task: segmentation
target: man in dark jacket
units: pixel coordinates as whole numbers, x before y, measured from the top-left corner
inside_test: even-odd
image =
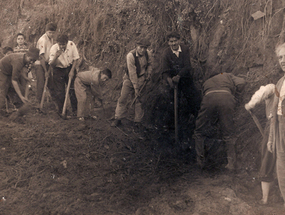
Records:
[[[165,109],[161,112],[165,115],[161,117],[162,120],[167,121],[170,117],[166,115],[169,114],[169,110],[173,109],[174,91],[175,84],[177,86],[178,92],[178,104],[181,97],[181,92],[182,92],[187,101],[187,105],[189,112],[195,116],[196,118],[199,110],[200,100],[201,100],[200,95],[193,82],[193,78],[191,72],[192,69],[190,61],[190,54],[189,47],[180,43],[180,36],[177,32],[172,32],[167,35],[167,39],[169,47],[165,49],[163,53],[162,62],[162,71],[163,87],[162,92],[166,101]]]
[[[17,108],[23,104],[29,102],[23,95],[24,89],[20,82],[20,78],[26,74],[21,73],[24,66],[34,63],[39,57],[39,51],[36,47],[31,47],[27,53],[13,53],[4,57],[0,61],[0,114],[2,115],[6,112],[3,110],[5,106],[5,100],[7,95],[12,98],[13,102]],[[26,76],[25,79],[29,80]]]
[[[213,133],[213,128],[216,123],[219,123],[223,141],[226,143],[227,151],[227,157],[228,163],[226,167],[230,170],[234,170],[236,163],[236,157],[235,146],[236,138],[234,135],[234,122],[233,118],[234,110],[236,103],[235,97],[239,97],[240,93],[243,91],[245,84],[245,79],[237,77],[230,73],[220,73],[213,76],[206,80],[203,86],[203,91],[204,95],[196,122],[196,128],[194,132],[195,144],[197,155],[197,162],[200,167],[203,168],[205,164],[206,159],[206,155],[204,142],[207,137],[212,137]]]

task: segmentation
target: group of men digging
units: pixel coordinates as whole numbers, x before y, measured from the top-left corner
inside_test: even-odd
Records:
[[[92,67],[80,68],[81,60],[76,45],[64,34],[58,34],[55,45],[53,40],[56,30],[56,24],[50,23],[46,25],[46,32],[38,41],[36,47],[30,47],[26,53],[11,53],[0,60],[0,108],[3,113],[7,97],[14,98],[15,93],[20,100],[17,104],[13,99],[14,103],[18,109],[21,103],[29,103],[28,97],[24,95],[25,87],[20,83],[22,79],[29,81],[28,74],[29,70],[22,69],[34,63],[37,86],[37,107],[41,107],[44,94],[47,86],[61,116],[65,113],[65,104],[68,93],[73,114],[77,115],[78,119],[83,121],[86,116],[85,110],[86,100],[86,92],[90,88],[93,95],[102,103],[102,96],[101,87],[103,83],[112,77],[111,71],[107,69],[102,70]],[[194,138],[196,142],[197,161],[201,168],[206,163],[205,139],[213,133],[213,125],[219,122],[224,141],[226,142],[228,155],[228,169],[235,169],[235,152],[234,148],[235,142],[233,123],[233,115],[235,103],[235,94],[242,91],[245,81],[229,73],[214,73],[204,84],[202,104],[200,92],[196,88],[193,81],[189,47],[180,43],[180,34],[173,32],[167,35],[168,48],[163,53],[161,60],[162,96],[166,96],[170,99],[165,105],[166,109],[173,109],[173,102],[174,88],[178,93],[178,110],[182,93],[186,99],[189,111],[196,119],[196,129],[194,133]],[[128,97],[133,91],[135,95],[133,102],[135,111],[134,122],[140,125],[144,115],[141,98],[146,85],[151,78],[153,67],[153,55],[147,48],[152,44],[146,39],[142,39],[136,42],[136,48],[129,52],[126,57],[127,69],[123,79],[121,94],[115,110],[115,119],[110,126],[121,126],[121,121],[127,114]],[[167,121],[168,116],[162,110],[160,118]]]
[[[53,41],[56,30],[56,26],[53,22],[46,25],[46,33],[40,37],[35,47],[31,47],[21,52],[6,52],[4,57],[0,61],[0,107],[1,115],[5,115],[4,106],[10,99],[16,108],[20,108],[23,104],[31,104],[27,96],[30,79],[28,76],[33,64],[37,82],[36,90],[37,104],[36,106],[39,111],[42,107],[42,104],[47,87],[49,88],[51,96],[56,104],[59,115],[66,117],[62,114],[66,109],[66,99],[68,95],[66,92],[69,92],[69,96],[72,109],[71,115],[77,115],[79,120],[84,121],[85,113],[85,106],[87,90],[90,88],[93,95],[102,101],[101,85],[113,76],[111,72],[108,68],[100,70],[91,66],[87,68],[83,66],[75,43],[69,40],[67,34],[59,34],[55,45]],[[68,86],[66,90],[66,83]],[[81,69],[79,74],[79,68]]]

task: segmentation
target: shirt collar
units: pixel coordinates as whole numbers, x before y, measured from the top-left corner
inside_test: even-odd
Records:
[[[176,50],[176,51],[171,48],[172,52],[175,53],[182,52],[181,48],[180,44],[178,50]]]

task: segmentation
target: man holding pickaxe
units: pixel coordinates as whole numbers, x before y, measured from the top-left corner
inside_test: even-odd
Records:
[[[51,91],[51,96],[55,101],[58,107],[59,115],[65,118],[66,116],[66,102],[69,93],[70,99],[72,109],[74,116],[76,116],[77,106],[77,100],[75,95],[74,86],[74,82],[77,63],[80,58],[77,48],[74,42],[68,40],[68,36],[66,34],[62,34],[57,37],[57,43],[52,46],[50,50],[49,64],[53,69],[53,85]],[[66,90],[65,87],[66,83],[67,85]]]
[[[139,127],[144,115],[144,112],[142,108],[142,103],[140,100],[140,96],[143,89],[144,89],[147,82],[150,78],[152,70],[152,57],[151,53],[147,49],[148,46],[150,46],[150,42],[146,39],[141,39],[143,40],[138,41],[135,49],[131,51],[127,54],[127,70],[123,78],[123,84],[120,98],[118,99],[117,106],[115,112],[115,119],[110,126],[117,126],[121,124],[121,120],[126,116],[127,110],[127,100],[130,93],[134,91],[135,93],[135,97],[132,103],[135,105],[135,114],[134,121]]]

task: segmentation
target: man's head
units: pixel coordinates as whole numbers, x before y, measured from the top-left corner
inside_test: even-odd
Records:
[[[101,73],[101,77],[100,78],[101,82],[105,82],[110,79],[112,78],[112,74],[110,70],[106,68],[107,69],[102,70]]]
[[[52,23],[48,23],[46,26],[46,32],[47,36],[51,39],[54,37],[55,33],[55,32],[57,28],[56,24]]]
[[[7,56],[8,55],[12,54],[13,53],[13,49],[10,47],[7,46],[3,48],[3,54]]]
[[[39,49],[35,47],[30,47],[28,51],[25,56],[25,59],[26,63],[34,63],[37,59],[38,61],[39,55]]]
[[[143,55],[145,54],[147,49],[150,45],[150,44],[149,40],[145,39],[142,39],[137,42],[137,47],[136,49],[139,55]]]
[[[177,51],[179,49],[180,41],[180,35],[176,32],[170,32],[172,33],[168,33],[166,37],[168,44],[172,50]]]
[[[24,45],[25,41],[25,35],[22,33],[18,33],[16,37],[16,39],[17,45],[21,46]]]
[[[285,72],[285,43],[282,44],[278,46],[277,47],[275,51],[276,54],[279,62],[279,64],[282,70]]]
[[[67,46],[68,40],[68,36],[65,34],[60,34],[59,36],[58,34],[57,40],[57,44],[58,44],[60,49],[63,51],[65,51]]]

